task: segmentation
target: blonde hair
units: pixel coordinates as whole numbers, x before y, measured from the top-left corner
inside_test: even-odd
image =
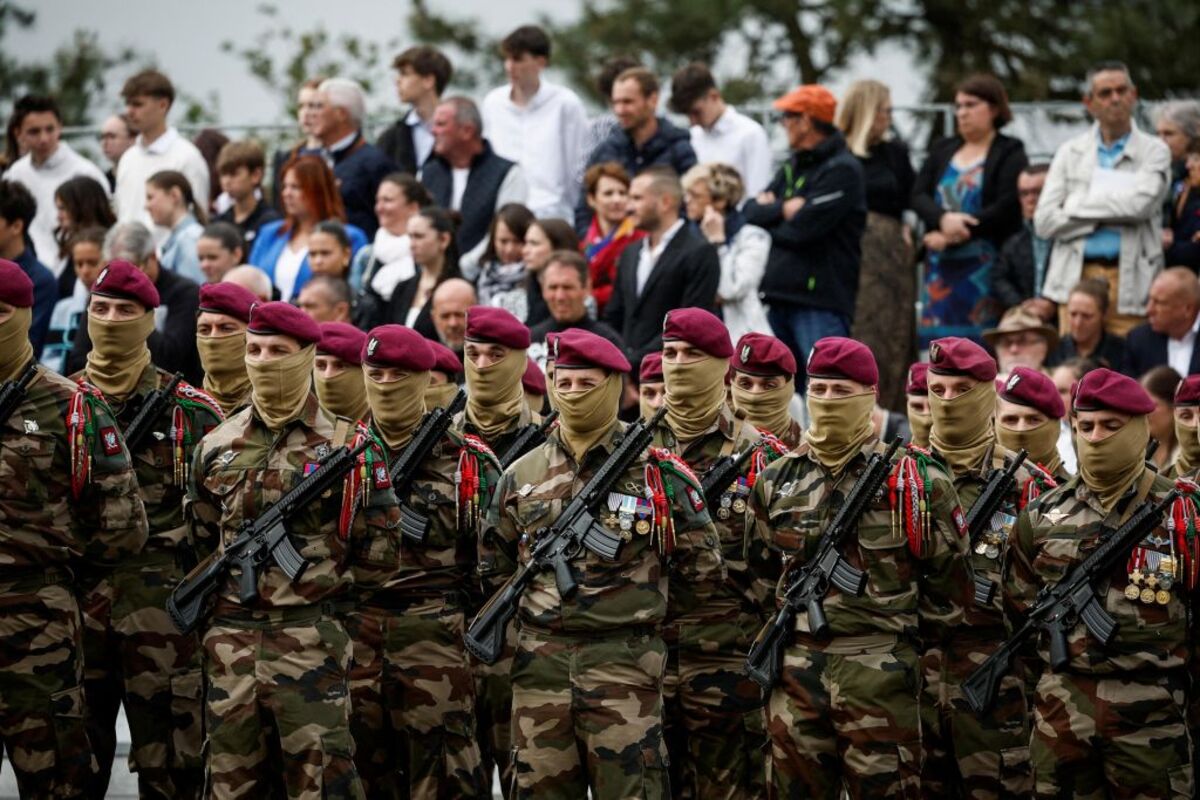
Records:
[[[718,162],[699,164],[688,170],[681,180],[684,190],[703,180],[706,184],[713,202],[724,201],[726,210],[735,208],[744,195],[744,184],[739,172],[730,165]]]
[[[866,79],[854,82],[848,89],[839,105],[836,122],[837,127],[842,130],[849,148],[856,156],[867,157],[870,145],[870,133],[879,109],[887,103],[890,96],[890,89],[884,84],[874,80]]]

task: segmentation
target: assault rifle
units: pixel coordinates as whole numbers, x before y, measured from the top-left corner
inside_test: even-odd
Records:
[[[499,459],[501,469],[505,470],[520,457],[546,441],[547,435],[553,425],[557,420],[560,413],[556,410],[552,410],[550,414],[544,417],[540,424],[529,424],[522,430],[513,443]]]
[[[400,527],[403,537],[418,545],[423,543],[427,535],[430,523],[428,517],[411,509],[406,502],[418,468],[449,428],[455,415],[466,406],[466,392],[460,389],[447,408],[435,408],[426,414],[412,438],[391,467],[390,479],[400,506]]]
[[[784,648],[793,630],[795,617],[802,609],[807,612],[809,633],[819,638],[828,635],[829,626],[823,610],[823,602],[832,584],[847,595],[860,596],[865,589],[867,574],[848,563],[840,551],[842,545],[855,530],[862,515],[876,499],[891,470],[891,461],[902,441],[897,436],[883,453],[873,453],[866,468],[853,485],[819,540],[814,556],[798,569],[787,585],[783,599],[783,605],[772,620],[760,630],[750,648],[745,665],[746,673],[766,690],[772,688],[777,681]]]
[[[16,379],[5,382],[0,388],[0,424],[5,423],[24,399],[30,384],[36,375],[38,363],[34,358]]]
[[[133,453],[143,441],[153,425],[169,405],[177,387],[182,380],[182,372],[177,372],[166,386],[148,396],[137,413],[124,432],[124,438],[129,452]]]
[[[605,560],[615,560],[623,540],[608,531],[595,517],[596,511],[629,467],[651,445],[654,429],[665,414],[665,405],[648,422],[638,421],[628,427],[615,450],[551,525],[536,532],[536,542],[528,563],[520,567],[480,611],[471,624],[464,638],[466,649],[484,664],[494,664],[503,650],[507,625],[517,611],[521,595],[535,576],[546,567],[553,568],[559,595],[566,600],[578,589],[569,563],[586,548]]]
[[[705,474],[701,482],[701,489],[707,505],[711,508],[717,508],[721,496],[742,471],[746,464],[758,445],[748,445],[741,453],[735,453],[724,456],[717,460]]]
[[[989,474],[984,488],[967,513],[966,519],[969,547],[973,548],[977,545],[979,538],[991,523],[993,517],[1003,501],[1014,490],[1016,483],[1016,472],[1027,457],[1027,450],[1021,449],[1003,469],[993,469]],[[996,591],[996,584],[977,573],[974,577],[974,603],[982,607],[990,606]]]
[[[1104,609],[1093,583],[1128,558],[1129,551],[1155,528],[1180,492],[1174,488],[1157,504],[1148,500],[1142,503],[1122,526],[1102,539],[1101,544],[1058,583],[1044,586],[1038,593],[1021,626],[962,683],[962,691],[972,709],[980,715],[991,706],[1002,678],[1009,670],[1013,659],[1031,637],[1043,630],[1049,635],[1050,669],[1058,672],[1070,662],[1068,634],[1082,621],[1087,630],[1102,646],[1106,646],[1115,635],[1118,624]]]
[[[252,602],[258,596],[257,581],[259,568],[272,559],[293,582],[300,578],[308,564],[292,543],[286,526],[291,517],[306,507],[339,482],[357,463],[357,457],[369,446],[369,440],[365,439],[353,449],[340,447],[320,461],[317,469],[305,477],[255,520],[245,523],[233,542],[204,560],[177,585],[167,602],[167,610],[176,627],[184,634],[195,629],[204,611],[207,600],[217,589],[230,565],[235,563],[240,567],[239,598],[244,605]]]

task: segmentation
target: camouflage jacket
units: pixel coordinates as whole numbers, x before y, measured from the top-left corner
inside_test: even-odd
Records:
[[[306,476],[332,448],[344,446],[355,430],[348,420],[335,418],[319,406],[315,394],[310,393],[302,416],[278,432],[271,432],[252,406],[238,412],[205,437],[195,454],[185,509],[196,542],[208,549],[223,547],[234,541],[243,523],[252,521]],[[387,476],[380,483],[368,478],[362,499],[356,497],[353,518],[344,536],[339,523],[343,513],[344,486],[337,486],[291,519],[288,529],[295,547],[309,564],[295,584],[274,562],[268,562],[258,576],[258,597],[250,611],[303,606],[343,596],[352,583],[378,587],[393,577],[399,568],[399,510]],[[238,595],[239,569],[227,571],[217,605],[218,614],[242,610]]]
[[[186,562],[198,558],[188,534],[182,511],[187,479],[186,472],[201,439],[223,421],[215,401],[201,390],[182,382],[178,385],[173,403],[168,404],[138,448],[131,454],[149,526],[149,536],[143,553],[174,553],[183,548]],[[143,402],[154,392],[168,385],[174,376],[149,364],[139,378],[135,391],[123,404],[113,406],[120,429],[124,431],[137,414]],[[184,425],[180,442],[176,429],[177,408],[182,415]],[[73,377],[86,379],[86,370]]]
[[[400,505],[427,518],[430,523],[423,542],[417,543],[407,537],[401,540],[400,570],[373,595],[373,602],[387,603],[390,599],[403,601],[466,591],[468,596],[476,598],[478,539],[482,521],[500,478],[499,466],[489,452],[468,444],[460,434],[450,429],[420,465],[407,496],[397,497]],[[461,460],[472,457],[482,471],[477,497],[460,499]],[[390,451],[373,429],[390,465],[401,453]]]
[[[7,420],[0,420],[0,572],[76,564],[85,571],[106,568],[141,551],[147,536],[147,522],[131,462],[110,409],[99,399],[91,406],[93,435],[86,437],[83,451],[91,469],[76,498],[73,493],[71,443],[67,424],[73,399],[82,392],[78,384],[40,367],[24,398]]]
[[[482,434],[470,420],[465,410],[455,416],[452,428],[457,434],[470,434],[477,437],[487,444],[497,459],[501,458],[513,444],[521,432],[529,425],[537,425],[541,423],[542,417],[529,409],[528,404],[522,403],[519,414],[511,420],[509,426],[500,434],[490,438]]]
[[[710,511],[719,539],[728,577],[718,592],[701,606],[684,586],[680,592],[672,592],[672,621],[688,623],[726,619],[743,610],[759,615],[767,600],[767,596],[755,596],[754,584],[746,563],[746,552],[752,525],[748,525],[745,513],[751,487],[747,474],[753,471],[750,462],[729,486],[724,488],[720,499]],[[737,416],[724,404],[711,429],[683,447],[665,420],[655,429],[654,444],[669,449],[684,460],[701,480],[722,456],[740,454],[748,448],[760,448],[763,442],[762,434],[752,425]],[[778,455],[772,452],[771,460]]]
[[[1002,599],[999,589],[1003,564],[1007,557],[1011,539],[1011,534],[1019,513],[1019,501],[1022,488],[1032,476],[1025,463],[1017,470],[1014,490],[1003,500],[1000,507],[993,516],[991,525],[973,542],[968,543],[970,566],[973,574],[992,582],[997,588],[991,604],[985,609],[972,602],[967,605],[966,620],[972,632],[992,636],[995,632],[985,630],[1003,628]],[[976,469],[954,477],[954,486],[964,512],[968,512],[986,487],[988,474],[994,469],[1004,469],[1007,459],[1013,458],[1015,454],[995,443],[985,454]]]
[[[824,607],[833,636],[879,634],[903,635],[941,641],[962,621],[964,607],[971,599],[971,583],[967,565],[962,511],[948,473],[936,460],[928,463],[929,526],[916,554],[903,529],[896,524],[886,488],[860,519],[856,535],[841,551],[851,565],[866,572],[868,580],[862,597],[846,596],[831,586]],[[845,496],[864,469],[870,454],[884,451],[884,446],[873,437],[835,480],[811,454],[807,443],[766,468],[755,484],[747,516],[755,531],[748,557],[754,574],[773,583],[778,604],[782,600],[791,569],[807,562]],[[796,631],[808,633],[807,614],[797,615]]]
[[[719,590],[726,576],[717,535],[702,500],[698,506],[690,500],[688,486],[663,471],[674,497],[671,508],[676,536],[673,552],[663,555],[655,544],[651,525],[642,525],[640,499],[645,497],[648,453],[639,457],[628,469],[608,499],[608,508],[597,511],[599,523],[624,539],[615,561],[607,561],[585,549],[570,564],[579,591],[566,601],[560,596],[552,569],[539,572],[521,598],[520,624],[552,633],[583,634],[612,631],[635,626],[661,627],[667,618],[668,600],[682,583],[702,602]],[[584,457],[582,467],[575,462],[555,431],[546,443],[522,457],[503,474],[488,516],[488,527],[481,541],[481,561],[500,563],[527,563],[539,529],[549,526],[611,454],[627,426],[619,421]],[[492,550],[507,550],[507,558],[496,560]]]
[[[1061,581],[1074,565],[1082,561],[1097,547],[1106,530],[1116,528],[1138,504],[1136,497],[1127,503],[1124,516],[1115,510],[1107,514],[1079,477],[1034,500],[1018,518],[1004,573],[1004,604],[1010,625],[1021,621],[1041,588]],[[1194,593],[1185,592],[1183,580],[1174,584],[1166,604],[1127,599],[1125,592],[1132,582],[1125,559],[1109,574],[1092,583],[1105,610],[1119,623],[1115,636],[1107,647],[1101,646],[1080,622],[1069,633],[1070,671],[1091,674],[1111,674],[1146,670],[1149,675],[1159,670],[1182,667],[1187,661],[1188,619],[1194,611]],[[1171,551],[1167,531],[1160,526],[1142,545],[1150,550],[1165,554]],[[1155,475],[1147,499],[1158,500],[1174,485],[1170,479]],[[1049,642],[1043,635],[1038,642],[1038,655],[1047,664],[1049,660]]]

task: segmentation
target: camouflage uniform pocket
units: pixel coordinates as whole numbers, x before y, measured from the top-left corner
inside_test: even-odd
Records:
[[[1040,543],[1032,563],[1032,567],[1036,575],[1042,579],[1045,584],[1054,584],[1061,580],[1074,563],[1080,559],[1081,542],[1077,539],[1059,538],[1047,538]]]
[[[54,764],[57,782],[64,791],[62,796],[74,796],[76,791],[80,791],[95,768],[95,763],[85,725],[85,704],[82,686],[75,686],[51,694],[49,699],[53,723],[56,750]]]
[[[642,791],[640,797],[646,800],[659,800],[670,797],[670,791],[666,757],[660,750],[652,748],[642,748]]]
[[[1005,748],[1000,751],[1000,782],[1008,795],[1015,797],[1025,797],[1030,795],[1033,790],[1032,770],[1029,747],[1024,746]]]
[[[201,755],[203,736],[203,674],[200,669],[176,674],[170,677],[172,728],[171,750],[169,758],[171,767],[184,769],[197,768],[202,764]]]

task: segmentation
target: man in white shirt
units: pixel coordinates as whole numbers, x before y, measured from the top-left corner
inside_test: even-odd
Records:
[[[481,108],[485,128],[495,153],[520,165],[529,185],[528,207],[539,218],[572,219],[580,191],[580,178],[586,154],[588,123],[582,101],[569,89],[546,81],[541,75],[550,61],[551,43],[545,31],[537,26],[528,25],[517,28],[502,41],[500,47],[509,84],[495,88],[486,95]]]
[[[1152,368],[1161,365],[1170,365],[1181,377],[1200,372],[1200,348],[1196,347],[1197,332],[1200,328],[1200,279],[1186,267],[1171,267],[1160,273],[1151,284],[1146,311],[1148,322],[1130,331],[1126,341],[1126,362],[1122,371],[1132,377],[1139,378]]]
[[[109,193],[108,181],[99,167],[74,151],[67,143],[60,141],[62,121],[58,104],[51,97],[28,95],[19,99],[14,106],[11,125],[26,154],[13,163],[5,175],[5,179],[22,183],[36,200],[37,211],[29,230],[38,260],[58,276],[66,260],[60,259],[59,248],[54,232],[57,225],[55,193],[60,185],[71,178],[82,176],[94,179]]]
[[[207,210],[209,206],[210,183],[208,166],[198,149],[166,121],[175,96],[173,85],[165,75],[153,70],[146,70],[129,77],[122,89],[129,124],[138,134],[136,141],[122,156],[118,165],[115,198],[118,221],[140,221],[151,227],[153,223],[145,209],[145,183],[155,173],[165,170],[175,170],[184,174],[191,185],[196,205]],[[157,230],[158,238],[165,238],[166,231]]]
[[[704,63],[696,62],[679,69],[673,77],[669,107],[676,113],[686,115],[691,123],[690,131],[692,147],[700,164],[718,162],[731,165],[740,173],[746,190],[744,197],[754,197],[766,188],[772,178],[772,156],[766,132],[759,123],[741,114],[733,107],[724,102],[709,68]]]

